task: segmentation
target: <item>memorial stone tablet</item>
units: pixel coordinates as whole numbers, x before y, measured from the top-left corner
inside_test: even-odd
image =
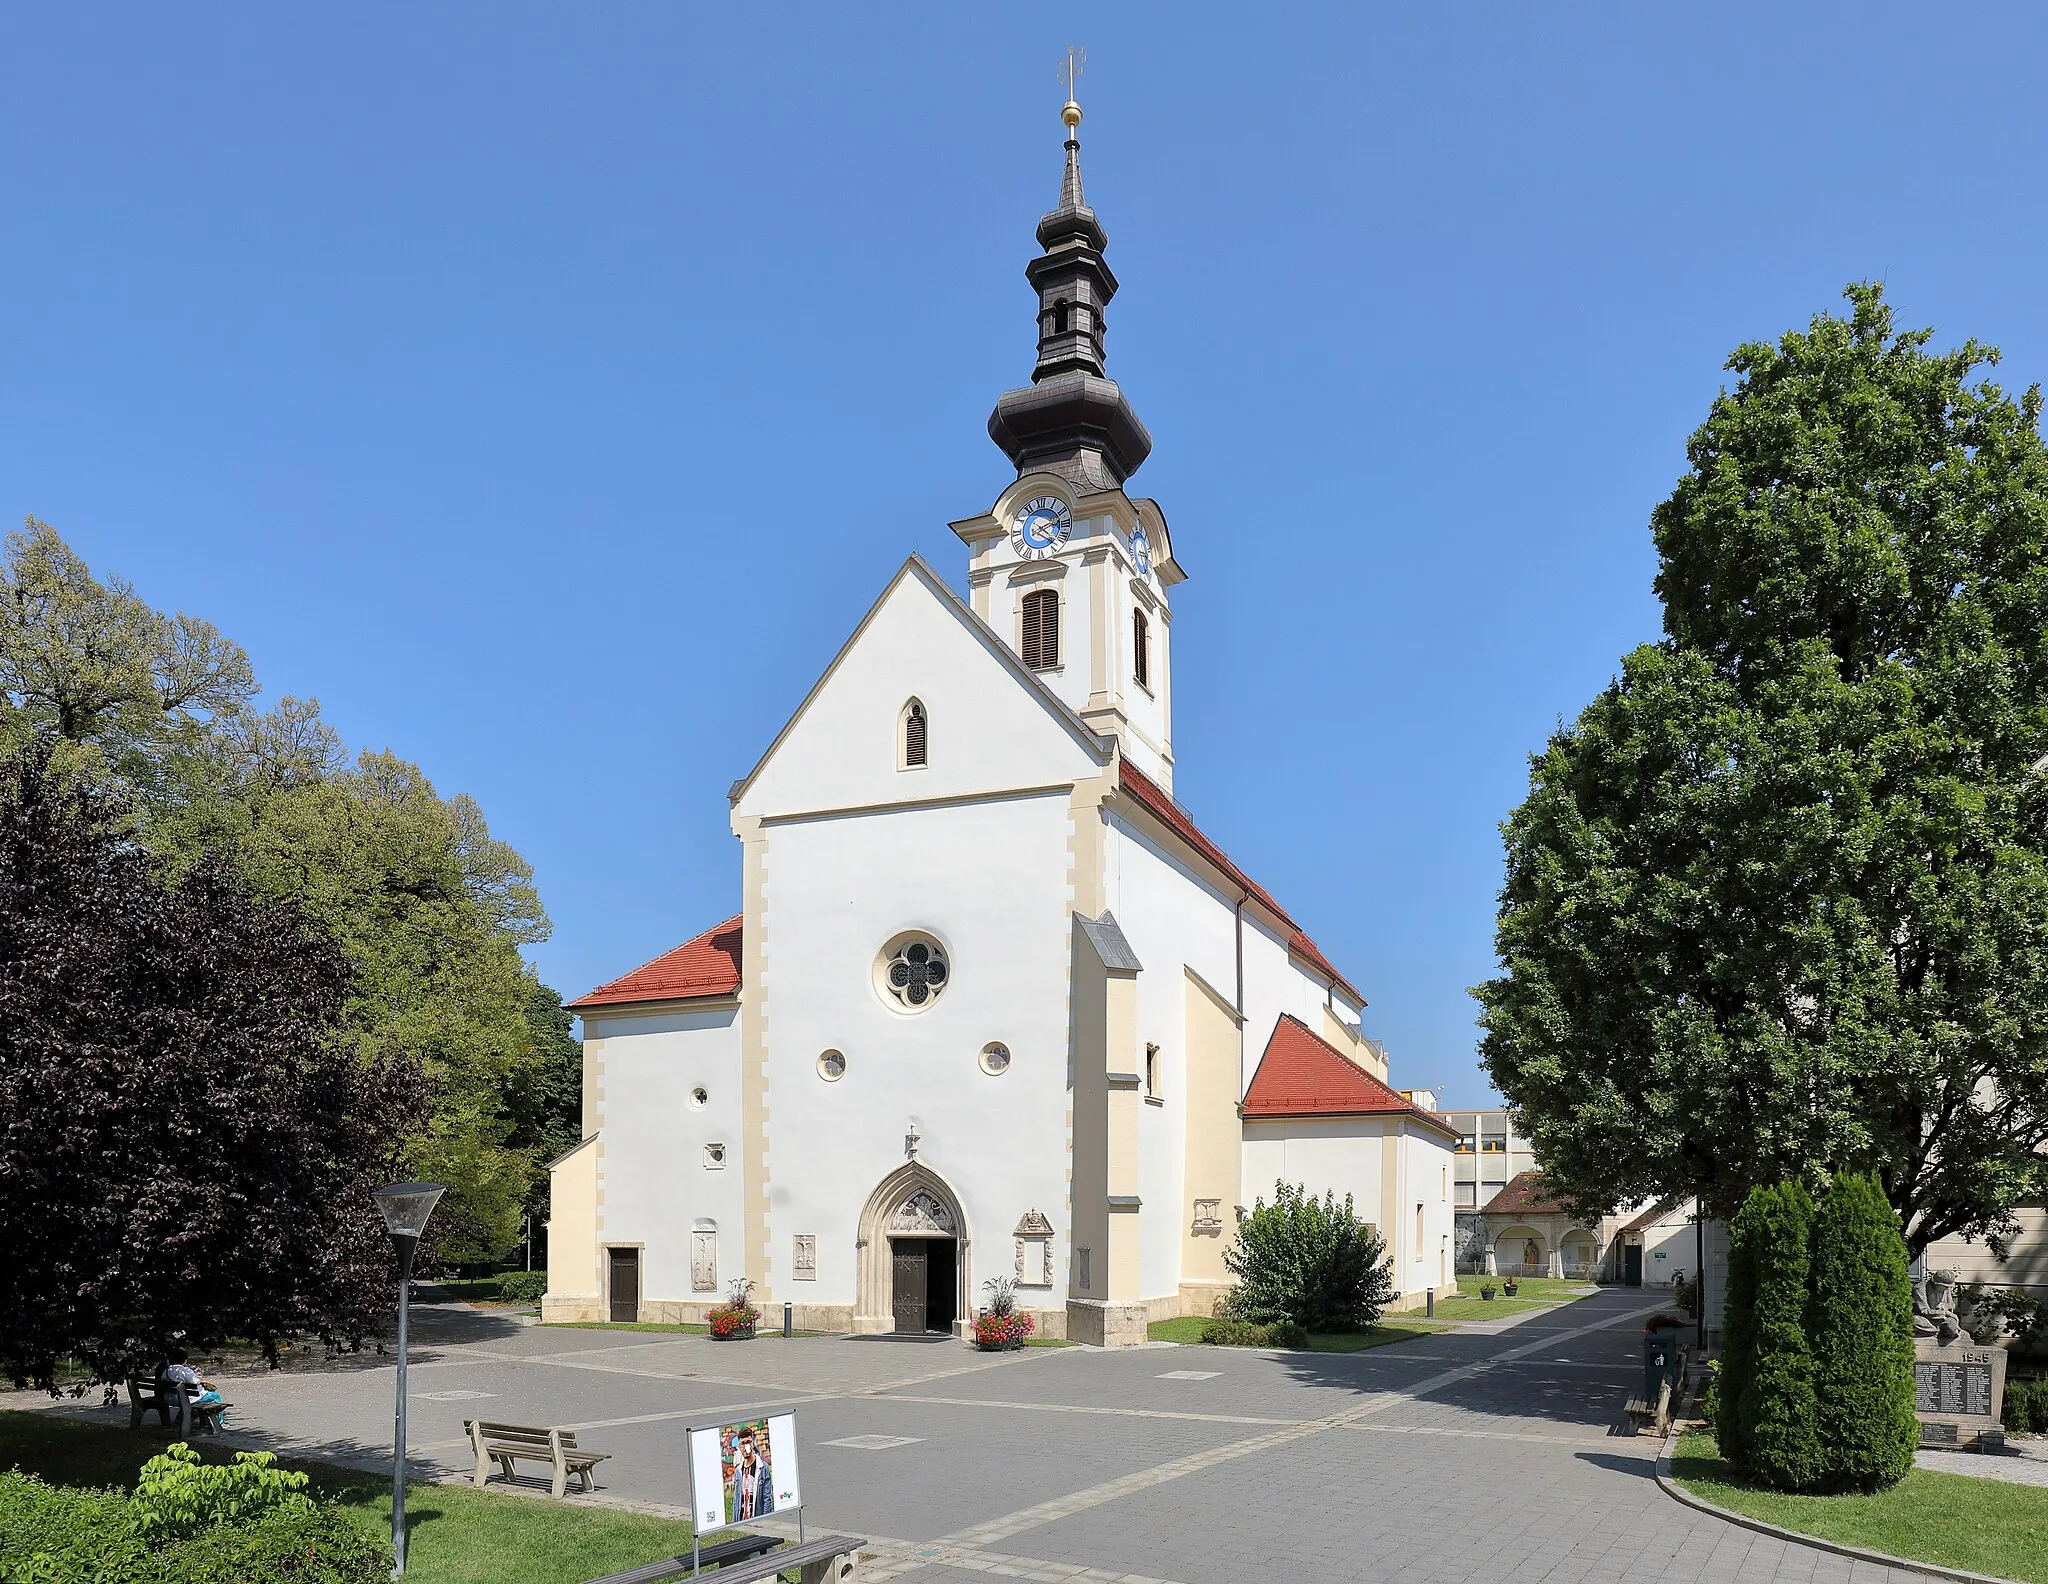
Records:
[[[1978,1345],[1966,1340],[1943,1347],[1931,1338],[1915,1341],[1915,1409],[1920,1422],[1922,1444],[1988,1448],[2002,1445],[2003,1436],[1999,1421],[2007,1356],[2002,1349]]]

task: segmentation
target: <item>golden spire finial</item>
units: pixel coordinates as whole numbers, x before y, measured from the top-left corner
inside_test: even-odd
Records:
[[[1079,125],[1082,119],[1082,111],[1077,101],[1076,92],[1077,82],[1085,67],[1085,51],[1076,45],[1068,48],[1064,65],[1056,72],[1056,76],[1064,79],[1067,87],[1067,100],[1062,110],[1062,119],[1067,128],[1069,140],[1077,138]]]

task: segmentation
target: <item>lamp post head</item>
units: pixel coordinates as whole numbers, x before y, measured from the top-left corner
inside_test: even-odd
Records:
[[[394,1239],[409,1238],[416,1244],[422,1235],[439,1199],[446,1191],[445,1185],[417,1182],[390,1185],[376,1191],[373,1196],[383,1217],[388,1232]]]

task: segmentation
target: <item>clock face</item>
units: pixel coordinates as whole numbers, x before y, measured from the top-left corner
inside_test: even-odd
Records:
[[[1053,555],[1064,546],[1072,527],[1072,512],[1065,500],[1055,496],[1034,497],[1017,509],[1014,522],[1013,540],[1019,553],[1030,560]]]
[[[1143,525],[1139,524],[1134,527],[1132,534],[1132,548],[1138,572],[1141,576],[1148,575],[1151,569],[1152,554],[1148,536]]]

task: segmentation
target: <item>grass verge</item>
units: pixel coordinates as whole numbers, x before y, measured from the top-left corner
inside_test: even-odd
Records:
[[[2048,1489],[1986,1478],[1915,1470],[1893,1489],[1873,1495],[1802,1496],[1772,1491],[1753,1484],[1722,1460],[1711,1433],[1693,1432],[1680,1437],[1671,1461],[1671,1476],[1688,1491],[1716,1505],[1795,1532],[1900,1557],[2037,1584],[2048,1584]]]
[[[688,1522],[452,1485],[409,1483],[407,1495],[409,1584],[571,1584],[689,1551],[691,1531]],[[74,1420],[52,1413],[0,1409],[0,1468],[17,1467],[60,1486],[133,1488],[142,1463],[163,1449],[170,1438],[152,1423],[140,1432]],[[390,1534],[390,1480],[327,1464],[283,1460],[311,1477],[315,1494],[339,1502],[350,1520],[382,1540]],[[208,1462],[230,1462],[233,1449],[200,1441],[196,1448]],[[719,1540],[742,1532],[720,1531]]]
[[[1442,1331],[1447,1327],[1432,1322],[1403,1320],[1379,1325],[1359,1333],[1310,1334],[1310,1351],[1346,1353],[1366,1350]],[[1185,1316],[1148,1324],[1150,1340],[1192,1345],[1201,1344],[1203,1327],[1209,1322],[1204,1316]]]

